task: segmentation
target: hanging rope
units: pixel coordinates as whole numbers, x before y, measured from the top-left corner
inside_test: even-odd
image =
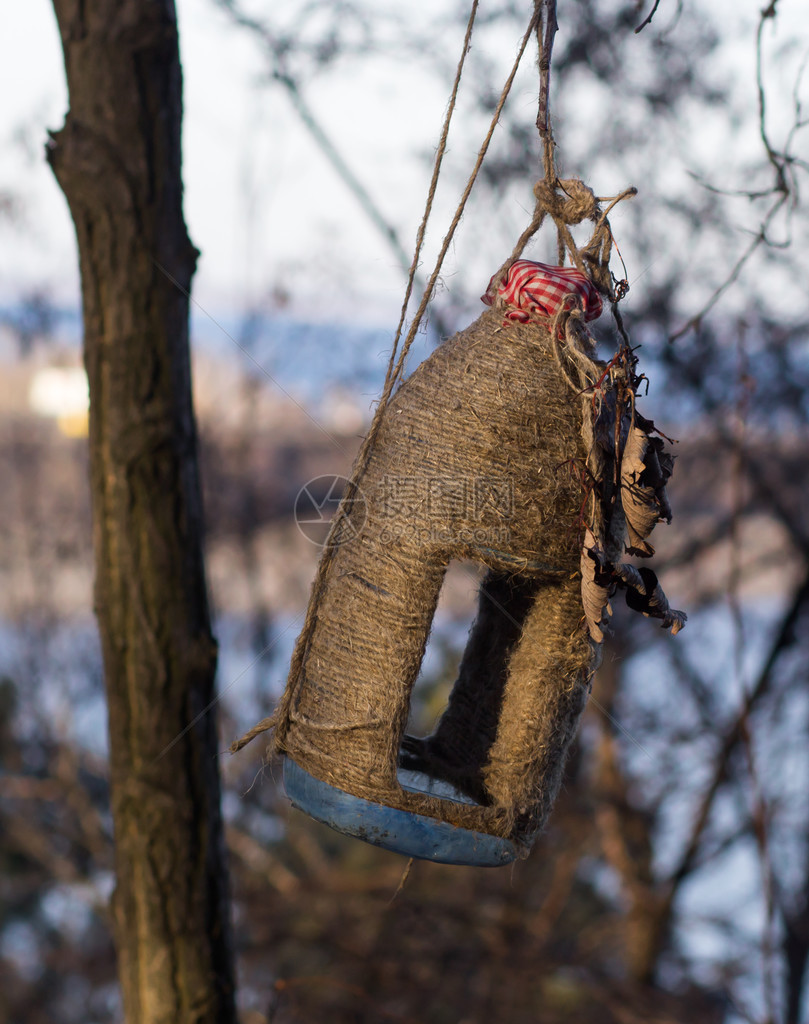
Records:
[[[494,276],[492,286],[495,294],[513,265],[521,256],[528,242],[539,230],[548,215],[553,220],[557,231],[558,265],[563,266],[568,256],[575,267],[589,278],[610,301],[619,331],[624,341],[629,344],[616,306],[629,287],[625,285],[620,295],[616,293],[609,267],[612,245],[612,233],[607,216],[617,203],[638,194],[634,186],[613,197],[598,197],[580,178],[558,179],[555,159],[556,144],[553,135],[550,108],[550,81],[552,52],[557,29],[556,0],[535,0],[535,23],[538,37],[540,81],[538,114],[536,124],[541,139],[543,177],[534,187],[536,203],[532,220],[519,238],[512,252]],[[590,219],[595,225],[590,241],[580,249],[576,244],[569,227]],[[601,203],[608,203],[607,209],[602,212]]]

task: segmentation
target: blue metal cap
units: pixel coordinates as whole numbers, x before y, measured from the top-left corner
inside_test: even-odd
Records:
[[[518,856],[517,847],[510,840],[458,827],[436,819],[375,803],[348,793],[315,778],[288,757],[284,759],[283,776],[286,793],[292,804],[313,818],[342,833],[406,856],[447,864],[473,866],[502,866],[513,862]],[[417,787],[413,781],[413,773],[409,773],[405,787],[414,791],[430,791],[432,787]]]

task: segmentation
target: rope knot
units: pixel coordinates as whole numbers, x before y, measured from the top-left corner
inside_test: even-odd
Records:
[[[550,181],[545,177],[534,186],[534,193],[541,206],[550,214],[553,219],[569,225],[579,224],[586,219],[595,219],[600,211],[598,200],[592,190],[580,179],[576,178]]]

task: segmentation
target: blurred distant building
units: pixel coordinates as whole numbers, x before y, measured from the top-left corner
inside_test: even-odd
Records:
[[[88,431],[89,393],[87,377],[83,368],[77,366],[61,367],[51,366],[34,371],[28,392],[28,400],[31,411],[40,416],[54,419],[62,433],[69,437],[85,437]]]

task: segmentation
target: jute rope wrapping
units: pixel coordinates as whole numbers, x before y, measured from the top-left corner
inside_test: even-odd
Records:
[[[493,309],[437,349],[390,399],[359,487],[360,495],[348,511],[340,544],[331,554],[308,643],[274,719],[273,751],[287,754],[314,776],[361,797],[528,843],[546,817],[559,786],[566,752],[585,701],[592,665],[592,647],[583,624],[579,570],[581,485],[570,465],[588,458],[582,437],[581,403],[572,391],[558,360],[574,363],[545,324],[502,324],[502,313]],[[401,790],[395,774],[414,682],[419,671],[446,567],[452,558],[482,561],[490,570],[481,590],[481,606],[447,711],[431,740],[407,742],[405,759],[459,785],[486,806],[466,805]]]
[[[607,418],[594,412],[596,400],[607,410],[616,375],[597,360],[573,295],[553,320],[502,326],[502,310],[496,306],[439,348],[399,389],[404,365],[530,36],[539,31],[541,76],[539,129],[543,144],[544,179],[537,184],[534,216],[490,285],[495,292],[548,215],[557,227],[559,265],[567,258],[612,302],[614,319],[631,360],[609,268],[612,239],[607,214],[635,188],[603,202],[579,179],[558,180],[547,103],[555,14],[538,1],[403,348],[398,349],[463,61],[459,65],[383,393],[321,560],[284,695],[274,716],[261,721],[230,747],[234,752],[268,729],[274,731],[269,753],[285,753],[316,777],[360,797],[514,840],[526,851],[550,811],[599,651],[603,610],[617,583],[633,587],[644,613],[675,620],[652,572],[619,566],[624,530],[623,510],[610,512],[609,469],[614,471],[617,507],[623,490],[629,492],[640,539],[653,523],[646,506],[663,509],[662,490],[669,468],[663,461],[653,487],[647,478],[656,453],[645,430],[632,471],[620,475],[623,433],[616,446],[598,436]],[[412,688],[418,675],[446,567],[452,558],[475,559],[487,565],[478,612],[448,706],[433,736],[423,740],[404,735]],[[398,761],[447,780],[479,801],[476,807],[403,790],[396,780]],[[579,250],[568,228],[589,218],[594,224],[591,241]],[[571,469],[584,467],[596,485],[583,514],[582,483]],[[474,2],[463,48],[466,52],[477,6]],[[625,414],[619,402],[614,421],[621,424]],[[634,428],[634,389],[629,427]]]

